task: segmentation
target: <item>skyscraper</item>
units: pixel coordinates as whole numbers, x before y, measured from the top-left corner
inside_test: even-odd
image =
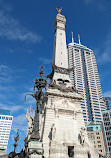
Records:
[[[111,110],[111,97],[104,97],[105,105],[106,103],[106,108],[107,110]]]
[[[101,114],[105,109],[105,104],[103,99],[100,81],[97,66],[95,56],[92,50],[81,44],[79,36],[79,44],[75,43],[73,37],[72,38],[72,42],[68,44],[68,54],[69,68],[75,67],[74,68],[74,70],[70,73],[70,77],[73,85],[78,89],[79,95],[80,93],[83,97],[83,98],[81,102],[81,106],[83,110],[83,116],[86,123],[87,123],[90,121],[97,123],[101,122],[102,118],[102,114]]]
[[[103,129],[101,124],[97,124],[91,123],[87,126],[87,130],[88,136],[90,139],[91,137],[94,142],[94,146],[98,151],[98,152],[103,158],[106,154],[105,143],[104,138]]]
[[[8,142],[11,128],[12,124],[13,116],[10,116],[10,110],[8,110],[0,109],[0,148],[4,148],[7,149]]]
[[[108,110],[102,113],[102,115],[103,119],[102,117],[103,121],[103,128],[105,140],[106,149],[107,151],[110,155],[111,157],[111,110]]]

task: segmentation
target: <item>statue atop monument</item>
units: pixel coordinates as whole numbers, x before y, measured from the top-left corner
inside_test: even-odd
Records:
[[[58,12],[58,14],[61,14],[62,8],[63,7],[59,8],[56,8],[56,9]]]

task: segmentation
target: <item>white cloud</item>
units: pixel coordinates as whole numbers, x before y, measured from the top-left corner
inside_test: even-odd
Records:
[[[108,33],[107,38],[102,42],[104,42],[102,46],[97,49],[98,58],[97,59],[97,63],[102,63],[111,62],[111,31],[109,31],[109,35]]]
[[[6,65],[0,65],[0,76],[7,76],[12,73],[13,69],[12,71],[12,68],[11,68]]]
[[[40,57],[38,60],[42,62],[44,64],[51,64],[51,61],[53,60],[46,58]]]
[[[24,107],[22,106],[24,105],[12,105],[12,103],[8,103],[10,104],[8,105],[1,103],[0,104],[0,108],[7,109],[5,110],[10,110],[11,112],[11,114],[13,114],[17,112],[22,110],[23,112],[25,110],[26,112],[26,108]]]
[[[6,96],[4,94],[0,94],[0,99],[6,99]]]
[[[104,92],[103,96],[106,97],[111,97],[111,91],[108,91]]]
[[[0,86],[4,86],[2,85],[4,82],[7,83],[8,87],[10,82],[11,84],[15,79],[16,77],[16,80],[19,76],[20,78],[20,75],[24,72],[26,71],[23,69],[17,69],[14,67],[13,67],[6,65],[0,65],[0,81],[1,85]]]
[[[19,115],[13,118],[13,121],[12,130],[14,130],[16,133],[17,129],[19,129],[25,132],[27,131],[27,123],[26,114],[23,114]]]
[[[15,106],[11,106],[11,112],[14,113],[18,111],[20,111],[25,109],[27,108],[23,107],[23,105],[17,105]]]
[[[0,11],[0,37],[3,37],[9,40],[18,40],[24,42],[29,42],[33,43],[40,42],[42,38],[42,37],[33,32],[28,30],[28,29],[24,27],[15,19],[8,15],[2,11]]]
[[[2,84],[4,82],[10,82],[12,79],[11,74],[12,76],[13,69],[8,67],[9,66],[4,65],[0,65],[0,83]],[[1,86],[2,86],[2,85],[1,84]]]
[[[12,7],[7,3],[3,3],[5,2],[2,0],[0,0],[0,9],[1,9],[8,12],[12,11]]]
[[[84,0],[85,4],[88,5],[93,3],[95,1],[93,0]]]
[[[106,0],[84,0],[86,6],[87,5],[92,5],[96,7],[97,8],[102,11],[104,10],[108,11],[107,10],[111,9],[110,4],[110,0],[109,2]]]

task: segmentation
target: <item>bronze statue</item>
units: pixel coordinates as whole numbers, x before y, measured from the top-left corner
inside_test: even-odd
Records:
[[[56,8],[56,9],[58,12],[58,14],[61,14],[62,8],[63,7],[59,8]]]

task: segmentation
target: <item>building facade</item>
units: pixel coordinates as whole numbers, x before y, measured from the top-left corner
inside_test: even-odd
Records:
[[[109,110],[102,113],[102,115],[103,119],[102,117],[103,121],[103,128],[105,140],[105,144],[107,152],[110,154],[111,157],[111,110]]]
[[[105,155],[106,157],[106,151],[104,137],[103,133],[102,126],[101,124],[91,124],[91,123],[87,126],[87,130],[88,136],[90,139],[91,137],[94,142],[94,146],[98,151],[99,154],[104,157]]]
[[[73,68],[74,66],[74,70],[70,73],[70,77],[73,85],[75,86],[79,93],[80,94],[84,97],[83,98],[81,102],[81,106],[83,110],[83,114],[84,120],[86,123],[91,122],[99,123],[102,119],[102,112],[105,111],[105,104],[103,99],[100,81],[97,66],[95,56],[92,50],[83,45],[82,46],[79,40],[79,44],[73,42],[75,41],[73,39],[71,44],[70,42],[68,45],[68,56],[69,68]]]
[[[105,105],[106,103],[106,108],[107,110],[111,110],[111,97],[104,97]]]
[[[10,116],[10,111],[8,110],[0,109],[0,148],[5,148],[6,151],[7,149],[7,148],[9,137],[12,124],[13,116]]]

